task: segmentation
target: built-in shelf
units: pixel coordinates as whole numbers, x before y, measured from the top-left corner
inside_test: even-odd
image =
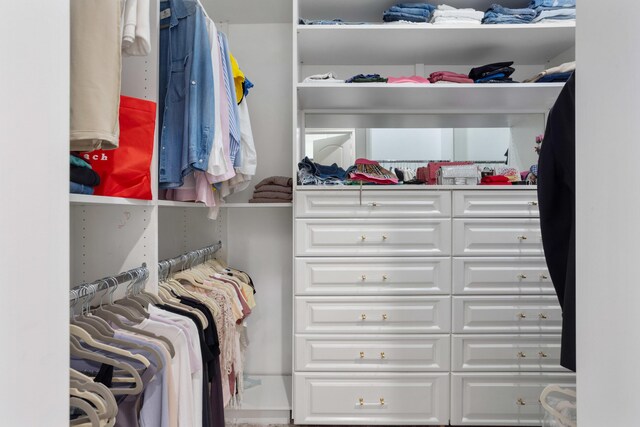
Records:
[[[72,205],[113,205],[136,206],[153,206],[156,202],[149,200],[145,200],[125,198],[89,195],[71,194],[69,198]]]
[[[399,2],[395,0],[299,0],[299,11],[300,17],[308,19],[329,19],[340,18],[346,21],[353,21],[376,22],[383,20],[381,19],[384,11]],[[440,4],[445,3],[453,7],[460,8],[472,8],[481,11],[485,11],[494,3],[498,3],[504,7],[513,8],[520,8],[527,7],[531,0],[502,0],[498,2],[494,0],[443,0],[430,2],[433,4]]]
[[[292,207],[292,203],[227,203],[223,205],[222,204],[221,208],[288,208]]]
[[[328,26],[320,25],[298,26],[298,61],[304,65],[401,65],[424,64],[456,65],[478,65],[501,61],[514,61],[516,65],[535,65],[544,64],[571,48],[575,45],[575,22],[562,23],[513,25],[486,25],[380,24]]]
[[[554,104],[564,84],[560,83],[466,84],[390,84],[382,83],[340,84],[302,83],[298,85],[299,108],[308,113],[320,110],[332,113],[361,112],[383,112],[404,113],[417,112],[437,114],[485,114],[489,113],[516,114],[546,113]]]
[[[203,203],[197,202],[186,202],[167,200],[159,200],[158,202],[158,206],[163,207],[170,207],[193,208],[203,208],[207,206]]]
[[[336,185],[332,186],[326,185],[309,185],[305,186],[297,186],[296,191],[358,191],[362,188],[363,191],[401,191],[418,190],[427,191],[450,190],[477,190],[481,191],[492,190],[537,190],[537,185],[364,185],[361,187],[358,185]]]

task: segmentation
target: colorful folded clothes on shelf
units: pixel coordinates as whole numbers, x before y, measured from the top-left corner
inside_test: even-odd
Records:
[[[392,77],[388,77],[388,83],[393,84],[410,83],[414,83],[429,84],[430,80],[426,78],[419,76],[415,76],[414,74],[414,76]]]
[[[475,82],[466,75],[452,72],[448,71],[436,71],[438,72],[431,73],[429,77],[429,81],[433,83],[441,82],[458,83],[473,83]]]
[[[480,25],[484,16],[484,13],[471,8],[464,8],[460,9],[444,4],[437,7],[437,8],[433,13],[431,23],[443,25],[456,24],[463,24]]]
[[[427,3],[400,3],[384,11],[383,16],[383,22],[399,22],[403,21],[417,23],[427,23],[431,18],[431,14],[436,7]]]
[[[531,78],[523,81],[526,83],[537,82],[546,76],[550,75],[566,73],[570,73],[576,70],[576,64],[575,60],[570,62],[564,63],[556,67],[550,68],[537,74]]]
[[[358,74],[346,80],[346,83],[387,83],[388,79],[380,76],[379,74],[368,74],[366,75],[362,74]]]
[[[274,176],[263,180],[255,186],[253,198],[249,200],[249,203],[288,203],[292,201],[292,179],[288,177]]]
[[[521,8],[515,9],[507,8],[497,4],[493,4],[485,13],[482,22],[484,24],[527,24],[532,22],[537,15],[536,11],[530,8]]]
[[[349,168],[349,179],[352,181],[384,185],[398,184],[398,177],[390,171],[382,167],[378,162],[362,158],[356,160],[355,165]]]

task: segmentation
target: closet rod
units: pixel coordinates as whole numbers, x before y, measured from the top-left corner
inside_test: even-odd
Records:
[[[441,162],[449,162],[452,160],[377,160],[378,163],[388,163],[392,164],[399,163],[418,163]],[[505,163],[504,159],[499,161],[470,161],[477,164],[500,164]]]
[[[95,295],[98,292],[110,289],[119,286],[119,285],[133,280],[137,278],[147,278],[149,274],[149,270],[144,262],[141,267],[135,268],[119,274],[115,276],[106,277],[102,279],[89,283],[82,284],[75,287],[70,290],[70,300],[75,300],[89,296]]]
[[[160,280],[165,279],[169,275],[201,263],[219,251],[222,247],[222,242],[220,241],[214,244],[197,250],[191,251],[176,257],[169,259],[163,260],[158,263],[159,275]]]

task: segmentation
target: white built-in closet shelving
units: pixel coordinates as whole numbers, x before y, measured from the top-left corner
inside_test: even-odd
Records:
[[[397,0],[293,0],[293,138],[294,142],[293,171],[304,154],[306,129],[419,128],[484,128],[507,127],[511,129],[510,164],[524,171],[538,160],[533,148],[536,135],[543,133],[546,117],[564,84],[461,84],[439,85],[399,84],[328,84],[302,83],[308,75],[334,72],[340,80],[359,74],[379,73],[383,76],[427,76],[432,72],[446,70],[466,74],[471,68],[494,62],[514,61],[514,80],[522,81],[545,69],[575,59],[575,23],[463,26],[420,24],[382,24],[383,11],[395,4]],[[457,380],[462,377],[452,363],[449,377],[437,388],[427,375],[414,372],[411,380],[386,372],[388,365],[370,359],[370,350],[364,352],[371,371],[363,375],[355,345],[365,336],[332,335],[319,345],[303,341],[312,338],[322,341],[323,334],[306,326],[322,324],[337,334],[343,318],[332,320],[324,316],[323,309],[352,310],[355,317],[368,310],[378,314],[374,301],[389,304],[389,288],[372,298],[341,288],[323,300],[306,285],[317,282],[349,284],[360,290],[362,282],[352,283],[350,274],[366,267],[368,260],[350,238],[365,240],[365,228],[375,239],[379,230],[396,227],[397,215],[391,220],[376,220],[386,216],[370,206],[394,208],[391,200],[409,198],[416,204],[450,194],[481,199],[495,197],[518,205],[517,197],[535,199],[535,186],[511,187],[487,186],[296,186],[294,199],[296,267],[294,289],[294,332],[303,345],[295,347],[293,414],[297,423],[324,424],[420,424],[489,425],[540,425],[536,403],[521,409],[509,393],[521,389],[529,401],[536,402],[540,384],[550,381],[572,382],[570,374],[538,374],[497,372],[491,379],[484,373],[469,376],[476,387],[482,380],[505,385],[504,391],[485,387],[486,395],[471,403]],[[487,10],[494,0],[451,0],[431,3]],[[364,25],[299,25],[299,18],[314,20],[340,19]],[[506,7],[526,7],[530,0],[504,0],[498,3]],[[383,270],[399,260],[412,260],[404,256],[380,261]],[[396,406],[378,399],[386,393],[393,396]],[[334,340],[353,338],[352,353],[344,349],[350,345]],[[352,372],[339,372],[341,356]],[[312,368],[302,362],[307,357],[321,363]],[[314,245],[325,250],[319,255],[305,250]],[[344,325],[359,326],[346,314]],[[412,380],[419,384],[404,396],[400,389],[414,387]],[[412,417],[417,407],[426,411],[419,417]],[[332,259],[320,267],[303,267]],[[346,246],[358,253],[345,256]],[[434,402],[434,412],[429,414],[428,401]],[[308,209],[318,209],[311,221]],[[460,338],[452,328],[451,340]],[[445,233],[444,240],[459,238]],[[384,323],[371,324],[383,331]],[[385,336],[375,345],[384,346]],[[337,211],[340,218],[330,216]]]

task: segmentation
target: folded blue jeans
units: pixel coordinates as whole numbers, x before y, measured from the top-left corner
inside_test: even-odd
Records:
[[[393,12],[409,14],[418,16],[422,16],[426,18],[430,17],[431,16],[431,12],[427,9],[417,8],[403,8],[396,6],[394,6],[389,9],[385,12]]]
[[[74,182],[70,182],[70,193],[75,194],[79,194],[92,195],[94,192],[94,188],[80,184]]]
[[[513,9],[504,7],[498,4],[493,4],[487,12],[493,12],[497,14],[504,15],[510,15],[517,16],[524,19],[528,17],[532,19],[536,16],[536,11],[530,8],[523,8]]]
[[[401,3],[394,5],[397,7],[405,9],[408,8],[417,8],[429,10],[431,12],[433,12],[436,8],[437,7],[433,5],[428,3]]]
[[[540,7],[551,8],[561,8],[576,7],[576,0],[531,0],[529,7],[533,9]]]
[[[386,22],[404,21],[415,22],[428,22],[430,17],[426,17],[417,15],[409,14],[398,12],[385,12],[383,15],[383,21]]]
[[[485,24],[526,24],[530,23],[535,17],[528,17],[524,19],[514,15],[507,15],[497,14],[493,12],[487,12],[484,17],[482,23]]]
[[[558,73],[546,75],[539,79],[536,83],[540,83],[561,82],[567,82],[573,73],[574,72],[566,72],[564,73]]]

